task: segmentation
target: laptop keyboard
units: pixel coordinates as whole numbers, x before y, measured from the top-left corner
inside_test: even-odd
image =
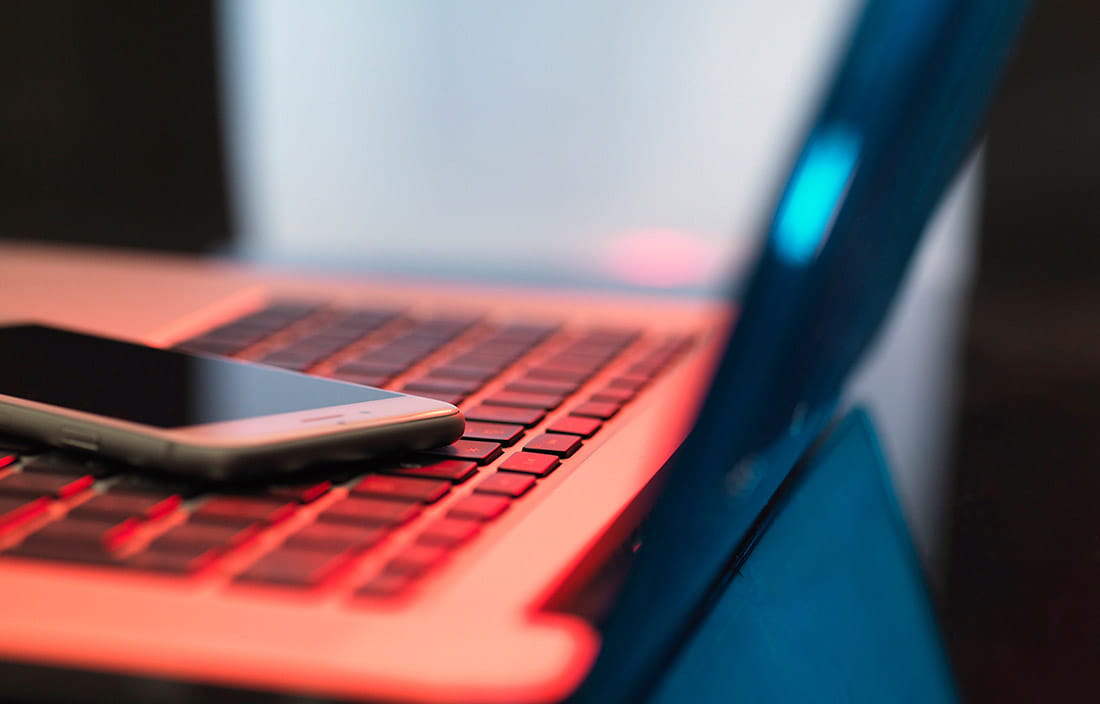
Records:
[[[302,589],[339,585],[354,600],[390,599],[408,593],[422,576],[437,568],[514,504],[537,491],[544,478],[564,470],[573,456],[695,341],[687,336],[657,336],[633,329],[575,329],[540,323],[501,322],[475,317],[418,317],[392,310],[340,309],[314,304],[280,302],[181,343],[179,349],[225,356],[435,398],[460,406],[468,422],[463,438],[450,445],[404,457],[327,465],[268,486],[232,487],[191,484],[149,476],[111,462],[0,440],[0,555],[150,572],[187,580],[201,576],[229,587],[243,583]]]

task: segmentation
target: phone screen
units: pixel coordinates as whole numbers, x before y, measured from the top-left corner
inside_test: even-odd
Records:
[[[366,402],[400,395],[392,392],[323,379],[262,366],[198,356],[38,326],[0,327],[0,394],[162,428],[174,428]]]

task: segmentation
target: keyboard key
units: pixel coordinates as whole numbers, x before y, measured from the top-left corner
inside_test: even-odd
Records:
[[[192,513],[192,520],[246,525],[257,523],[277,523],[290,517],[296,510],[296,505],[283,500],[271,500],[259,498],[245,497],[215,496],[207,500]]]
[[[513,424],[491,423],[479,421],[467,421],[462,437],[465,439],[497,442],[505,446],[509,446],[515,443],[524,433],[523,425]]]
[[[593,356],[563,353],[555,355],[541,362],[538,366],[543,369],[559,369],[564,371],[590,375],[599,369],[606,361],[608,355]]]
[[[477,473],[477,462],[465,460],[444,460],[434,461],[426,458],[426,463],[422,465],[404,465],[397,467],[387,467],[376,470],[381,473],[428,478],[434,478],[445,479],[454,483],[462,483]]]
[[[319,303],[296,301],[280,301],[271,304],[263,308],[238,319],[235,324],[245,324],[268,328],[273,330],[280,329],[305,318],[318,311],[321,307]]]
[[[499,443],[461,439],[451,444],[427,451],[423,454],[453,459],[460,459],[471,460],[483,464],[490,462],[501,454],[502,448]]]
[[[487,339],[468,349],[463,356],[471,356],[477,358],[494,359],[506,362],[514,360],[528,352],[531,347],[529,343],[519,341],[492,339]]]
[[[420,330],[450,337],[454,337],[482,321],[482,315],[450,315],[427,319],[418,326]]]
[[[647,376],[629,374],[619,376],[612,379],[608,382],[608,388],[622,388],[629,389],[636,392],[645,386],[651,379]]]
[[[635,364],[628,368],[628,373],[636,374],[653,378],[665,365],[665,361],[642,361]]]
[[[192,552],[241,544],[257,534],[252,527],[223,524],[188,522],[170,529],[158,537],[150,544],[149,549],[162,552]]]
[[[560,325],[552,323],[534,323],[520,322],[503,325],[496,333],[496,337],[502,339],[512,339],[523,340],[532,343],[539,342],[560,329]]]
[[[437,378],[428,376],[412,380],[404,384],[403,389],[414,394],[428,391],[461,394],[469,394],[478,390],[482,385],[481,381],[468,379],[449,379]]]
[[[578,416],[563,416],[554,421],[547,427],[547,431],[553,433],[559,433],[577,435],[585,438],[590,437],[602,426],[602,421],[597,418]]]
[[[272,331],[268,328],[248,325],[230,324],[210,331],[203,335],[192,339],[181,345],[191,349],[199,348],[208,343],[212,345],[223,344],[233,346],[235,352],[250,346],[271,335]]]
[[[415,576],[407,573],[391,573],[383,572],[367,582],[355,592],[355,597],[374,598],[392,598],[406,592],[410,586],[415,580]]]
[[[331,325],[318,330],[315,334],[331,340],[338,340],[342,343],[340,347],[347,347],[357,342],[365,336],[368,332],[360,328],[349,325]]]
[[[93,519],[119,519],[132,517],[157,518],[172,512],[180,506],[181,497],[177,495],[145,494],[146,493],[109,491],[94,496],[68,511],[70,516]]]
[[[475,537],[481,531],[481,522],[474,520],[451,518],[441,518],[429,524],[417,538],[417,542],[424,544],[438,545],[453,548]]]
[[[540,394],[510,391],[500,391],[483,399],[483,404],[498,405],[549,410],[555,408],[563,402],[563,396],[551,394]]]
[[[131,472],[120,475],[105,492],[109,494],[135,494],[165,498],[175,496],[185,499],[197,497],[205,487],[194,481],[190,482],[178,477],[169,478],[162,476]]]
[[[328,553],[284,547],[276,550],[266,555],[238,576],[238,581],[276,584],[285,586],[306,587],[315,586],[333,573],[346,561],[347,553]]]
[[[368,386],[378,388],[383,386],[391,380],[392,376],[366,375],[343,372],[335,372],[331,376],[338,380],[363,386]]]
[[[25,538],[23,545],[34,546],[48,544],[59,544],[69,546],[79,546],[91,551],[105,552],[119,546],[133,535],[139,523],[130,519],[121,522],[108,520],[94,520],[65,517],[61,520],[47,524]]]
[[[332,344],[332,348],[338,349],[342,349],[363,337],[363,331],[349,326],[334,326],[330,325],[314,331],[309,334],[307,339],[311,341],[316,339],[329,340]]]
[[[339,365],[334,372],[334,376],[341,378],[347,375],[388,378],[403,372],[407,365],[399,363],[393,363],[358,361],[352,361]]]
[[[481,341],[466,350],[464,355],[505,360],[512,359],[524,354],[530,349],[531,345],[525,341],[505,340],[490,338]]]
[[[482,369],[491,376],[494,376],[511,364],[514,360],[506,358],[503,359],[497,356],[490,357],[473,353],[465,353],[449,360],[449,364],[476,369]]]
[[[225,340],[209,338],[196,338],[176,345],[175,349],[184,352],[220,356],[231,356],[244,349],[247,345],[235,340]]]
[[[388,533],[387,529],[380,527],[366,527],[319,522],[307,525],[289,537],[285,542],[286,547],[307,550],[333,552],[365,549],[381,541]]]
[[[629,328],[607,327],[593,329],[586,332],[584,339],[588,341],[601,341],[608,344],[623,346],[637,338],[642,334],[643,329],[634,327]]]
[[[571,456],[582,444],[580,438],[573,435],[549,433],[538,436],[524,446],[524,451],[531,452],[548,453],[562,457]]]
[[[227,324],[213,328],[201,335],[189,339],[178,346],[185,347],[196,341],[208,339],[241,340],[270,336],[288,325],[289,321],[284,317],[273,316],[265,317],[258,313],[235,320]]]
[[[622,338],[605,338],[586,334],[572,342],[562,349],[563,354],[609,357],[618,354],[627,344]]]
[[[518,452],[506,458],[499,467],[499,471],[514,472],[536,475],[540,477],[549,474],[561,463],[556,455],[531,452]],[[557,437],[577,439],[573,436],[561,435]],[[485,482],[477,488],[481,491]]]
[[[407,391],[408,394],[429,398],[453,405],[458,405],[466,398],[465,394],[436,391],[414,390],[416,391]]]
[[[597,401],[607,401],[621,404],[632,400],[637,392],[629,388],[609,386],[593,394],[592,400]]]
[[[252,344],[269,335],[276,329],[269,325],[258,325],[247,322],[236,321],[210,330],[198,337],[192,338],[191,342],[198,340],[213,340],[236,341],[243,345]]]
[[[400,365],[404,370],[426,356],[426,352],[419,349],[395,348],[387,346],[373,349],[363,353],[356,359],[367,362]]]
[[[406,350],[417,353],[422,356],[431,353],[443,345],[450,339],[450,335],[442,335],[431,332],[433,331],[415,328],[391,339],[384,344],[384,348],[396,350]]]
[[[582,368],[587,367],[593,370],[601,368],[617,356],[619,349],[605,345],[591,344],[575,344],[562,352],[546,360],[557,366]]]
[[[426,503],[434,503],[450,491],[451,483],[445,480],[392,476],[377,474],[368,476],[351,488],[351,494],[356,495],[373,496],[381,498],[389,498],[406,499]]]
[[[466,379],[483,383],[494,376],[495,373],[479,367],[469,367],[451,364],[448,364],[433,368],[427,375],[432,378],[453,379]]]
[[[662,345],[652,349],[637,361],[641,363],[656,366],[667,364],[670,362],[679,354],[680,350],[674,347]]]
[[[447,546],[415,543],[404,548],[393,557],[386,565],[385,572],[391,574],[401,574],[420,575],[446,561],[450,555],[450,550]]]
[[[356,524],[365,526],[378,525],[398,525],[406,523],[416,517],[421,511],[419,503],[413,502],[404,502],[358,497],[349,497],[333,503],[319,515],[318,520]]]
[[[435,352],[445,344],[445,340],[429,337],[412,336],[393,340],[383,348],[397,354],[405,354],[411,359],[419,360]]]
[[[147,549],[125,559],[121,564],[125,566],[137,569],[178,574],[186,574],[201,570],[222,554],[222,550],[218,548],[194,545],[170,550]]]
[[[0,531],[13,528],[41,515],[47,510],[51,503],[48,498],[34,498],[18,496],[0,496]]]
[[[428,333],[422,334],[413,329],[389,339],[374,349],[406,353],[421,356],[426,355],[445,343],[446,338]]]
[[[529,475],[509,472],[498,472],[489,476],[475,487],[475,492],[502,495],[516,498],[523,495],[535,485],[535,479]]]
[[[469,519],[483,522],[495,519],[509,507],[511,503],[510,499],[505,496],[485,494],[471,494],[456,502],[450,509],[447,515],[452,518]]]
[[[335,348],[341,349],[359,341],[364,335],[362,330],[352,328],[345,326],[327,326],[311,334],[309,339],[313,339],[316,336],[332,341]],[[338,345],[335,343],[339,341]]]
[[[295,486],[271,487],[264,490],[263,496],[280,500],[290,500],[302,503],[311,503],[328,493],[332,487],[332,482],[326,480],[319,483]]]
[[[374,309],[361,309],[348,312],[335,322],[332,328],[342,328],[354,331],[358,334],[363,335],[376,329],[398,317],[399,313],[393,311]]]
[[[505,385],[504,390],[511,391],[545,394],[567,395],[575,392],[581,385],[576,382],[547,379],[532,379],[524,377],[516,380]]]
[[[555,366],[547,364],[545,365],[539,365],[530,367],[525,374],[528,378],[535,379],[548,379],[568,382],[578,385],[578,386],[591,376],[591,372]]]
[[[51,496],[62,499],[74,496],[90,488],[95,480],[89,475],[77,476],[31,472],[32,473],[16,473],[0,478],[0,494],[13,494],[36,497],[41,496]]]
[[[294,371],[305,371],[323,359],[326,355],[313,351],[304,352],[279,350],[261,357],[258,361],[264,364]]]
[[[588,401],[574,408],[571,412],[574,415],[594,417],[599,419],[606,420],[612,417],[619,411],[621,404],[603,401]]]
[[[518,424],[525,426],[533,426],[543,419],[546,413],[543,409],[522,408],[506,406],[481,405],[468,410],[464,410],[464,414],[467,420]]]
[[[304,355],[313,354],[323,357],[328,357],[348,346],[352,340],[345,335],[328,335],[321,331],[314,332],[282,349],[283,353]]]

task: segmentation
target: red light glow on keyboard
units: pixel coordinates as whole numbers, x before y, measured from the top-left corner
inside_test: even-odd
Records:
[[[682,230],[653,228],[629,230],[618,234],[612,238],[604,256],[604,266],[618,279],[635,284],[666,288],[705,283],[717,275],[723,259],[702,235]]]

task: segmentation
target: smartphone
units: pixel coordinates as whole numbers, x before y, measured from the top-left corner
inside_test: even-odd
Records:
[[[465,425],[458,408],[440,401],[241,362],[156,348],[39,325],[0,326],[0,430],[58,446],[92,452],[134,465],[215,480],[243,479],[297,469],[322,460],[350,460],[406,450],[422,450],[450,443],[460,437]]]

